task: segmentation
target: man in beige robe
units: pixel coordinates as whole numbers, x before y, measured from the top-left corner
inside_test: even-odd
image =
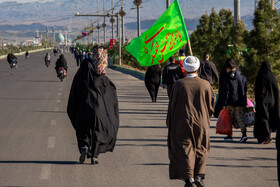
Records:
[[[209,134],[210,118],[214,111],[215,95],[213,90],[209,82],[198,77],[197,73],[200,63],[197,57],[189,56],[184,61],[183,66],[187,73],[187,77],[176,82],[172,90],[169,104],[167,117],[168,135],[168,147],[170,163],[169,167],[170,179],[183,179],[186,183],[185,187],[190,186],[204,186],[203,181],[205,177],[205,170],[206,162],[210,149],[210,138]]]

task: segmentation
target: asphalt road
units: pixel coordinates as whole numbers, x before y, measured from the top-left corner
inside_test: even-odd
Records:
[[[152,103],[142,81],[129,75],[109,69],[107,75],[116,85],[118,94],[120,110],[120,125],[117,142],[114,152],[100,155],[98,165],[91,165],[90,160],[86,160],[85,164],[78,164],[79,154],[74,130],[66,114],[66,109],[69,92],[73,78],[77,69],[72,55],[66,54],[69,68],[68,76],[63,83],[57,78],[54,68],[54,64],[56,57],[52,57],[51,67],[47,68],[44,64],[44,59],[45,52],[31,53],[29,60],[20,55],[18,69],[10,69],[5,59],[0,61],[0,186],[84,186],[105,187],[109,186],[124,187],[158,187],[184,186],[184,182],[177,180],[169,181],[168,166],[169,162],[167,152],[167,130],[165,123],[168,101],[166,90],[160,88],[158,102]],[[234,142],[224,142],[222,135],[215,134],[215,127],[216,119],[211,120],[211,153],[207,163],[207,170],[205,184],[210,187],[277,187],[276,157],[275,140],[270,145],[259,145],[252,137],[252,128],[248,128],[250,138],[246,144],[237,143],[241,136],[240,130],[234,130]]]

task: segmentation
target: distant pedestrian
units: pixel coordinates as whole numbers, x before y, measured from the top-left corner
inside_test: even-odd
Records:
[[[148,68],[145,75],[145,85],[151,97],[152,101],[152,102],[156,102],[158,91],[160,85],[161,75],[161,69],[158,63],[157,65],[153,65]]]
[[[79,59],[80,65],[82,63],[84,59],[83,58],[83,53],[81,49],[79,52]]]
[[[211,85],[213,85],[213,81],[214,79],[216,83],[219,83],[219,78],[218,71],[214,63],[210,61],[209,60],[209,55],[206,51],[203,55],[203,61],[201,63],[198,73],[199,77],[203,79],[208,81]]]
[[[261,66],[257,75],[255,85],[255,90],[256,112],[256,119],[254,129],[254,137],[258,139],[258,143],[267,144],[271,142],[271,132],[276,130],[280,122],[279,94],[278,84],[277,80],[275,76],[271,71],[270,63],[268,61],[264,61]]]
[[[186,182],[185,187],[198,186],[204,186],[203,181],[205,177],[206,162],[210,151],[210,134],[209,130],[210,122],[210,118],[214,111],[215,94],[209,82],[198,77],[197,71],[200,63],[198,57],[190,56],[184,60],[183,66],[187,73],[187,78],[178,80],[174,83],[169,103],[167,118],[168,134],[168,150],[170,162],[169,171],[170,179],[182,179]]]
[[[80,64],[80,59],[78,50],[75,50],[74,54],[75,56],[77,66],[81,65]]]
[[[185,52],[185,50],[184,49],[180,49],[179,52],[179,56],[176,58],[175,63],[176,64],[177,64],[181,67],[183,75],[184,75],[185,78],[186,76],[186,71],[183,67],[183,62],[186,57]]]
[[[173,85],[176,81],[177,80],[183,78],[183,75],[181,67],[179,65],[175,64],[175,60],[174,57],[170,57],[169,60],[169,64],[164,68],[162,76],[162,86],[164,89],[166,85],[167,87],[167,91],[169,99],[170,97],[170,96],[172,89]]]
[[[75,130],[78,143],[78,147],[80,152],[79,162],[83,164],[86,158],[91,158],[91,164],[98,164],[98,157],[100,153],[104,153],[108,151],[113,151],[116,141],[119,123],[119,115],[117,94],[115,86],[107,76],[105,76],[107,64],[107,50],[102,47],[96,47],[93,53],[93,62],[87,59],[81,63],[80,67],[75,76],[72,85],[68,101],[67,112],[71,122]],[[102,58],[98,55],[102,55]]]
[[[58,52],[56,48],[53,49],[53,50],[54,55],[55,57]]]
[[[30,52],[26,51],[25,56],[26,59],[30,58],[29,57],[29,53]]]
[[[245,106],[246,108],[247,102],[247,94],[246,96],[247,88],[247,82],[245,77],[241,75],[241,74],[238,70],[237,72],[236,66],[233,60],[227,64],[226,70],[227,72],[222,87],[223,92],[221,93],[222,95],[222,104],[226,109],[230,117],[232,124],[237,123],[237,125],[241,128],[242,136],[239,142],[242,143],[246,142],[248,138],[247,136],[245,123],[244,120],[244,112],[243,110]],[[227,141],[232,141],[232,137],[233,136],[229,135],[224,139]]]

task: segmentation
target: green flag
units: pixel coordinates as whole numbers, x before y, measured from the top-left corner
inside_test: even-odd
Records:
[[[170,57],[184,45],[186,44],[189,39],[183,16],[179,5],[178,0],[174,0],[174,1],[169,7],[154,24],[154,25],[150,28],[140,36],[138,38],[134,38],[131,42],[125,49],[130,53],[137,59],[141,66],[149,66],[162,63],[166,61]]]

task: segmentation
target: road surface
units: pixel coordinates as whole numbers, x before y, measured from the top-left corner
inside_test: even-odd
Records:
[[[78,68],[72,55],[66,53],[69,69],[67,78],[62,83],[57,77],[53,66],[56,58],[52,56],[51,66],[47,68],[43,61],[45,52],[31,53],[29,60],[24,59],[24,56],[19,56],[19,68],[14,70],[9,69],[6,59],[0,60],[0,176],[0,186],[60,186],[129,187],[165,187],[184,186],[184,182],[179,180],[169,180],[168,166],[169,162],[167,151],[167,129],[165,124],[168,101],[166,90],[160,88],[158,102],[152,103],[143,81],[129,75],[109,69],[107,75],[116,85],[118,94],[120,113],[120,125],[117,142],[114,152],[99,155],[99,165],[91,165],[89,159],[83,164],[78,164],[79,154],[75,134],[67,115],[66,111],[68,96],[73,78]],[[253,137],[252,128],[248,128],[250,138],[246,144],[237,143],[241,136],[240,129],[234,130],[234,142],[227,143],[223,141],[223,136],[215,134],[215,127],[216,119],[211,119],[211,153],[207,163],[207,170],[205,184],[210,187],[270,187],[277,186],[277,176],[275,140],[270,145],[259,145]]]

